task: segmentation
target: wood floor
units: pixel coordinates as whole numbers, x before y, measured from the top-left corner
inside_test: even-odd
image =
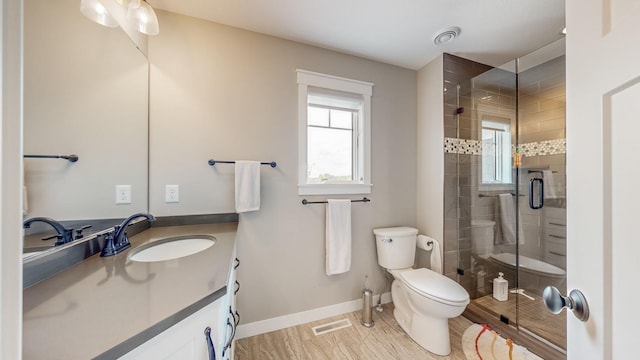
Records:
[[[448,356],[438,356],[426,351],[408,337],[393,318],[393,303],[385,304],[383,313],[373,311],[373,317],[375,324],[372,328],[366,328],[360,324],[361,312],[355,312],[260,335],[236,341],[235,354],[235,360],[261,360],[272,359],[276,360],[293,359],[348,359],[360,360],[425,359],[438,359],[465,360],[461,342],[462,335],[465,329],[472,324],[468,319],[461,317],[449,320],[451,339],[452,353]],[[312,328],[321,325],[345,318],[349,320],[352,326],[326,333],[318,336],[314,335]]]

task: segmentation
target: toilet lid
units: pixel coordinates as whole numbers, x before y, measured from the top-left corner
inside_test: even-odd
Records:
[[[468,303],[469,299],[469,294],[461,285],[449,278],[443,275],[426,268],[417,269],[401,272],[399,275],[404,283],[409,287],[427,297],[433,298],[435,300],[439,299],[447,302],[462,303]]]

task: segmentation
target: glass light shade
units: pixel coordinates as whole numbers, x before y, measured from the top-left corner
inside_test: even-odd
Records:
[[[127,19],[136,30],[147,35],[157,35],[159,32],[159,25],[157,17],[152,7],[145,1],[130,1],[127,14]]]
[[[109,12],[99,0],[81,0],[80,9],[83,15],[95,22],[104,26],[111,27],[117,27],[118,25],[117,21],[115,20]]]

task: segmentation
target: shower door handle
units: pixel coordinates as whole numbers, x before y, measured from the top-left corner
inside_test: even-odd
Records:
[[[544,183],[542,178],[532,178],[529,183],[529,205],[531,209],[541,209],[544,205]],[[534,204],[534,193],[535,183],[539,183],[538,204]]]
[[[586,322],[589,317],[589,308],[588,303],[583,293],[579,290],[575,289],[570,292],[568,297],[563,296],[558,289],[553,286],[547,286],[543,292],[543,297],[546,307],[554,314],[558,314],[565,308],[569,309],[580,321]]]

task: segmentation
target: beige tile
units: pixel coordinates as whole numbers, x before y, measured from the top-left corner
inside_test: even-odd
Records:
[[[559,117],[561,118],[557,118],[543,121],[540,122],[540,131],[559,130],[564,130],[566,126],[565,125],[565,118],[563,117]]]
[[[540,110],[546,110],[556,108],[560,108],[565,109],[566,105],[565,97],[563,95],[561,98],[557,98],[541,100],[539,104],[540,104]]]

